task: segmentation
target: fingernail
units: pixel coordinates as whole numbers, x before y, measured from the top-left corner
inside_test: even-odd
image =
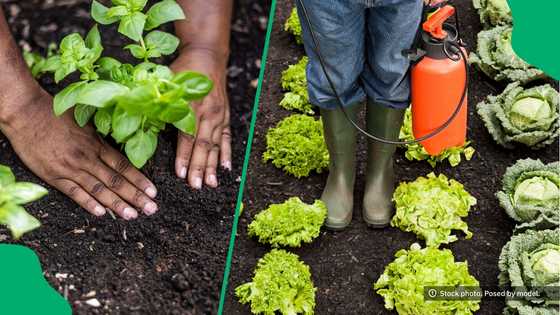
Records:
[[[231,171],[232,167],[231,161],[224,161],[222,164],[223,168],[227,170]]]
[[[217,177],[214,175],[209,175],[208,178],[208,184],[213,187],[216,187],[218,183],[217,182]]]
[[[149,202],[145,204],[143,210],[146,215],[151,215],[155,213],[158,209],[157,205],[153,202]]]
[[[201,189],[202,187],[202,178],[198,177],[197,176],[194,180],[193,187],[196,189]]]
[[[123,216],[125,220],[135,219],[137,216],[138,215],[136,210],[131,208],[125,208],[123,212]]]
[[[180,170],[179,175],[179,177],[184,179],[185,177],[186,179],[187,171],[186,167],[182,167]]]
[[[106,209],[104,207],[100,206],[96,206],[94,209],[94,214],[97,216],[102,216],[106,213]]]
[[[155,188],[151,187],[150,187],[146,189],[145,192],[150,198],[155,198],[157,195],[157,190]]]

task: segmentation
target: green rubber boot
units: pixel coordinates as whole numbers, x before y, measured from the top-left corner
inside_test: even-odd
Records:
[[[321,109],[321,113],[324,129],[324,135],[330,157],[329,174],[321,199],[327,205],[328,213],[325,226],[332,230],[340,230],[348,226],[351,222],[353,209],[353,190],[355,178],[356,152],[356,143],[357,131],[346,118],[342,110],[338,109],[328,110]],[[345,109],[350,118],[355,121],[361,108],[361,104],[354,104]]]
[[[368,138],[368,148],[365,192],[363,202],[363,219],[370,226],[376,228],[381,228],[387,226],[391,219],[393,211],[392,197],[395,187],[393,156],[396,150],[396,145],[385,144]],[[368,100],[367,115],[367,129],[369,133],[390,140],[397,140],[403,121],[405,109],[395,109],[384,106]]]

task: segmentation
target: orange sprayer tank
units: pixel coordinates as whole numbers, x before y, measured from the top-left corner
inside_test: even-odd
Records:
[[[457,107],[465,88],[466,72],[463,60],[452,60],[445,53],[443,47],[445,38],[457,40],[457,30],[444,23],[454,12],[454,8],[450,6],[445,6],[432,15],[423,25],[423,43],[426,54],[411,70],[412,116],[412,127],[415,138],[419,138],[432,132],[445,123],[452,115]],[[457,115],[445,130],[430,138],[421,142],[427,152],[431,155],[437,155],[444,149],[462,145],[466,142],[467,122],[467,97],[465,97],[462,107]]]

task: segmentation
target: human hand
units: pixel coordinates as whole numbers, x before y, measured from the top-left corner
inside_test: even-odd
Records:
[[[157,193],[155,186],[122,155],[99,137],[91,126],[80,128],[75,122],[71,110],[60,117],[55,117],[52,110],[52,97],[38,86],[25,97],[2,97],[3,107],[14,109],[6,119],[6,115],[0,119],[0,129],[8,138],[18,156],[36,175],[65,194],[86,210],[96,216],[103,216],[108,208],[126,220],[136,219],[140,208],[145,215],[153,215],[158,209],[156,203],[151,200]]]
[[[202,188],[203,182],[210,187],[218,187],[217,173],[218,161],[222,167],[228,170],[232,169],[231,155],[230,107],[226,89],[226,72],[227,58],[223,57],[208,49],[193,48],[184,50],[172,65],[172,69],[176,72],[187,71],[195,71],[207,75],[214,83],[214,88],[203,100],[192,104],[197,116],[197,132],[195,136],[188,135],[179,131],[175,166],[177,177],[187,179],[187,184],[196,189]]]

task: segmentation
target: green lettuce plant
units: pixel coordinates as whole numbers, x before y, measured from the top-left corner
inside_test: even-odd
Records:
[[[539,149],[553,143],[559,134],[559,120],[560,100],[559,93],[548,84],[525,89],[517,83],[510,83],[502,93],[496,96],[492,95],[488,96],[486,100],[477,105],[477,111],[494,140],[503,147],[510,149],[515,148],[515,144],[522,144],[533,149]]]
[[[513,82],[518,81],[523,84],[539,79],[546,78],[546,74],[540,70],[528,64],[515,54],[511,44],[512,27],[507,26],[498,26],[491,29],[482,31],[478,33],[477,48],[476,53],[471,53],[469,57],[469,63],[473,64],[488,76],[496,81],[508,81]]]
[[[433,172],[424,177],[420,177],[409,183],[403,182],[395,190],[393,197],[396,207],[396,212],[391,221],[391,226],[399,228],[404,231],[414,233],[426,242],[426,246],[437,246],[456,241],[458,236],[451,235],[451,230],[460,230],[465,233],[467,239],[473,237],[466,224],[462,219],[468,215],[470,208],[476,204],[476,199],[465,190],[462,184],[441,174],[437,177]]]
[[[286,246],[293,247],[300,247],[302,243],[311,243],[320,233],[320,229],[326,219],[327,213],[326,205],[320,200],[316,200],[313,204],[306,204],[298,197],[293,197],[280,204],[272,204],[266,209],[257,214],[248,228],[248,232],[249,236],[257,236],[260,243],[270,244],[274,247]]]
[[[499,200],[500,204],[505,210],[508,215],[518,223],[517,230],[523,230],[528,228],[535,229],[545,229],[558,227],[560,222],[560,162],[555,162],[544,165],[540,160],[526,159],[523,160],[519,160],[513,165],[507,168],[502,181],[502,190],[495,194]]]
[[[313,105],[309,103],[309,99],[307,87],[306,68],[308,61],[308,57],[304,55],[297,64],[291,65],[285,70],[282,73],[281,80],[281,84],[284,91],[287,91],[280,103],[280,106],[288,110],[292,110],[311,115],[314,115]]]
[[[448,160],[449,164],[453,167],[457,166],[462,160],[462,154],[466,160],[470,160],[475,153],[475,149],[471,146],[468,140],[463,146],[444,149],[439,155],[435,156],[430,155],[420,143],[409,144],[404,146],[406,150],[405,155],[406,159],[410,160],[427,161],[433,168],[438,163]],[[403,125],[400,130],[399,139],[403,141],[415,140],[412,127],[412,114],[410,108],[406,110],[404,118]]]
[[[315,300],[315,295],[316,289],[313,284],[309,267],[304,263],[300,261],[297,255],[278,249],[274,249],[259,260],[251,282],[246,283],[239,286],[235,289],[235,293],[241,304],[250,304],[252,314],[264,314],[271,315],[275,314],[294,315],[299,314],[310,315],[314,314]]]
[[[302,30],[299,18],[297,11],[298,10],[294,7],[291,11],[290,15],[286,21],[284,26],[284,30],[292,34],[298,44],[302,44],[303,43],[302,36]]]
[[[507,0],[473,0],[473,5],[477,10],[479,14],[481,23],[483,24],[485,28],[488,28],[500,25],[512,25],[513,21],[511,11],[507,2]]]
[[[508,243],[503,247],[499,260],[499,285],[504,286],[510,286],[514,290],[525,292],[529,290],[539,292],[538,296],[527,296],[523,299],[507,300],[504,314],[535,315],[548,315],[559,314],[560,301],[558,298],[560,293],[558,288],[560,284],[560,229],[536,231],[529,230],[521,234],[514,235]]]
[[[0,224],[7,226],[12,234],[13,238],[18,239],[24,234],[29,232],[39,227],[40,223],[37,219],[26,212],[23,205],[37,200],[47,194],[47,190],[41,186],[32,183],[24,182],[17,182],[14,175],[9,167],[0,164]]]
[[[309,176],[312,171],[319,173],[328,167],[329,163],[329,154],[324,139],[322,121],[313,117],[301,114],[294,114],[285,118],[277,124],[277,126],[268,130],[266,137],[267,149],[262,156],[264,161],[272,161],[273,165],[298,178]]]
[[[430,286],[440,286],[452,288],[463,287],[479,287],[479,282],[469,272],[467,262],[456,262],[451,251],[447,249],[441,250],[433,247],[421,248],[419,244],[413,243],[409,250],[401,249],[395,255],[395,260],[385,267],[384,272],[374,284],[374,290],[384,298],[386,310],[396,310],[398,314],[403,315],[436,314],[441,315],[472,314],[479,309],[479,300],[458,299],[424,300],[424,288]]]
[[[185,18],[182,9],[174,0],[164,0],[155,4],[145,11],[147,0],[112,0],[113,6],[109,8],[96,1],[92,3],[91,14],[97,23],[105,25],[119,23],[118,31],[135,43],[123,47],[140,61],[135,65],[121,62],[111,57],[102,57],[103,49],[100,32],[97,25],[92,28],[85,39],[78,33],[69,34],[60,43],[58,53],[51,55],[42,65],[40,60],[33,65],[35,58],[28,58],[32,63],[32,68],[38,68],[37,73],[52,72],[57,83],[76,71],[80,73],[79,81],[70,84],[54,97],[54,112],[58,116],[73,107],[76,121],[83,128],[92,118],[99,133],[105,136],[110,135],[118,143],[123,145],[128,159],[139,169],[154,155],[157,145],[157,135],[170,123],[187,134],[194,134],[196,130],[196,116],[189,102],[199,100],[206,96],[213,87],[212,82],[204,75],[193,72],[173,73],[169,67],[154,63],[151,59],[173,54],[179,46],[179,40],[176,36],[154,29],[163,24]]]

